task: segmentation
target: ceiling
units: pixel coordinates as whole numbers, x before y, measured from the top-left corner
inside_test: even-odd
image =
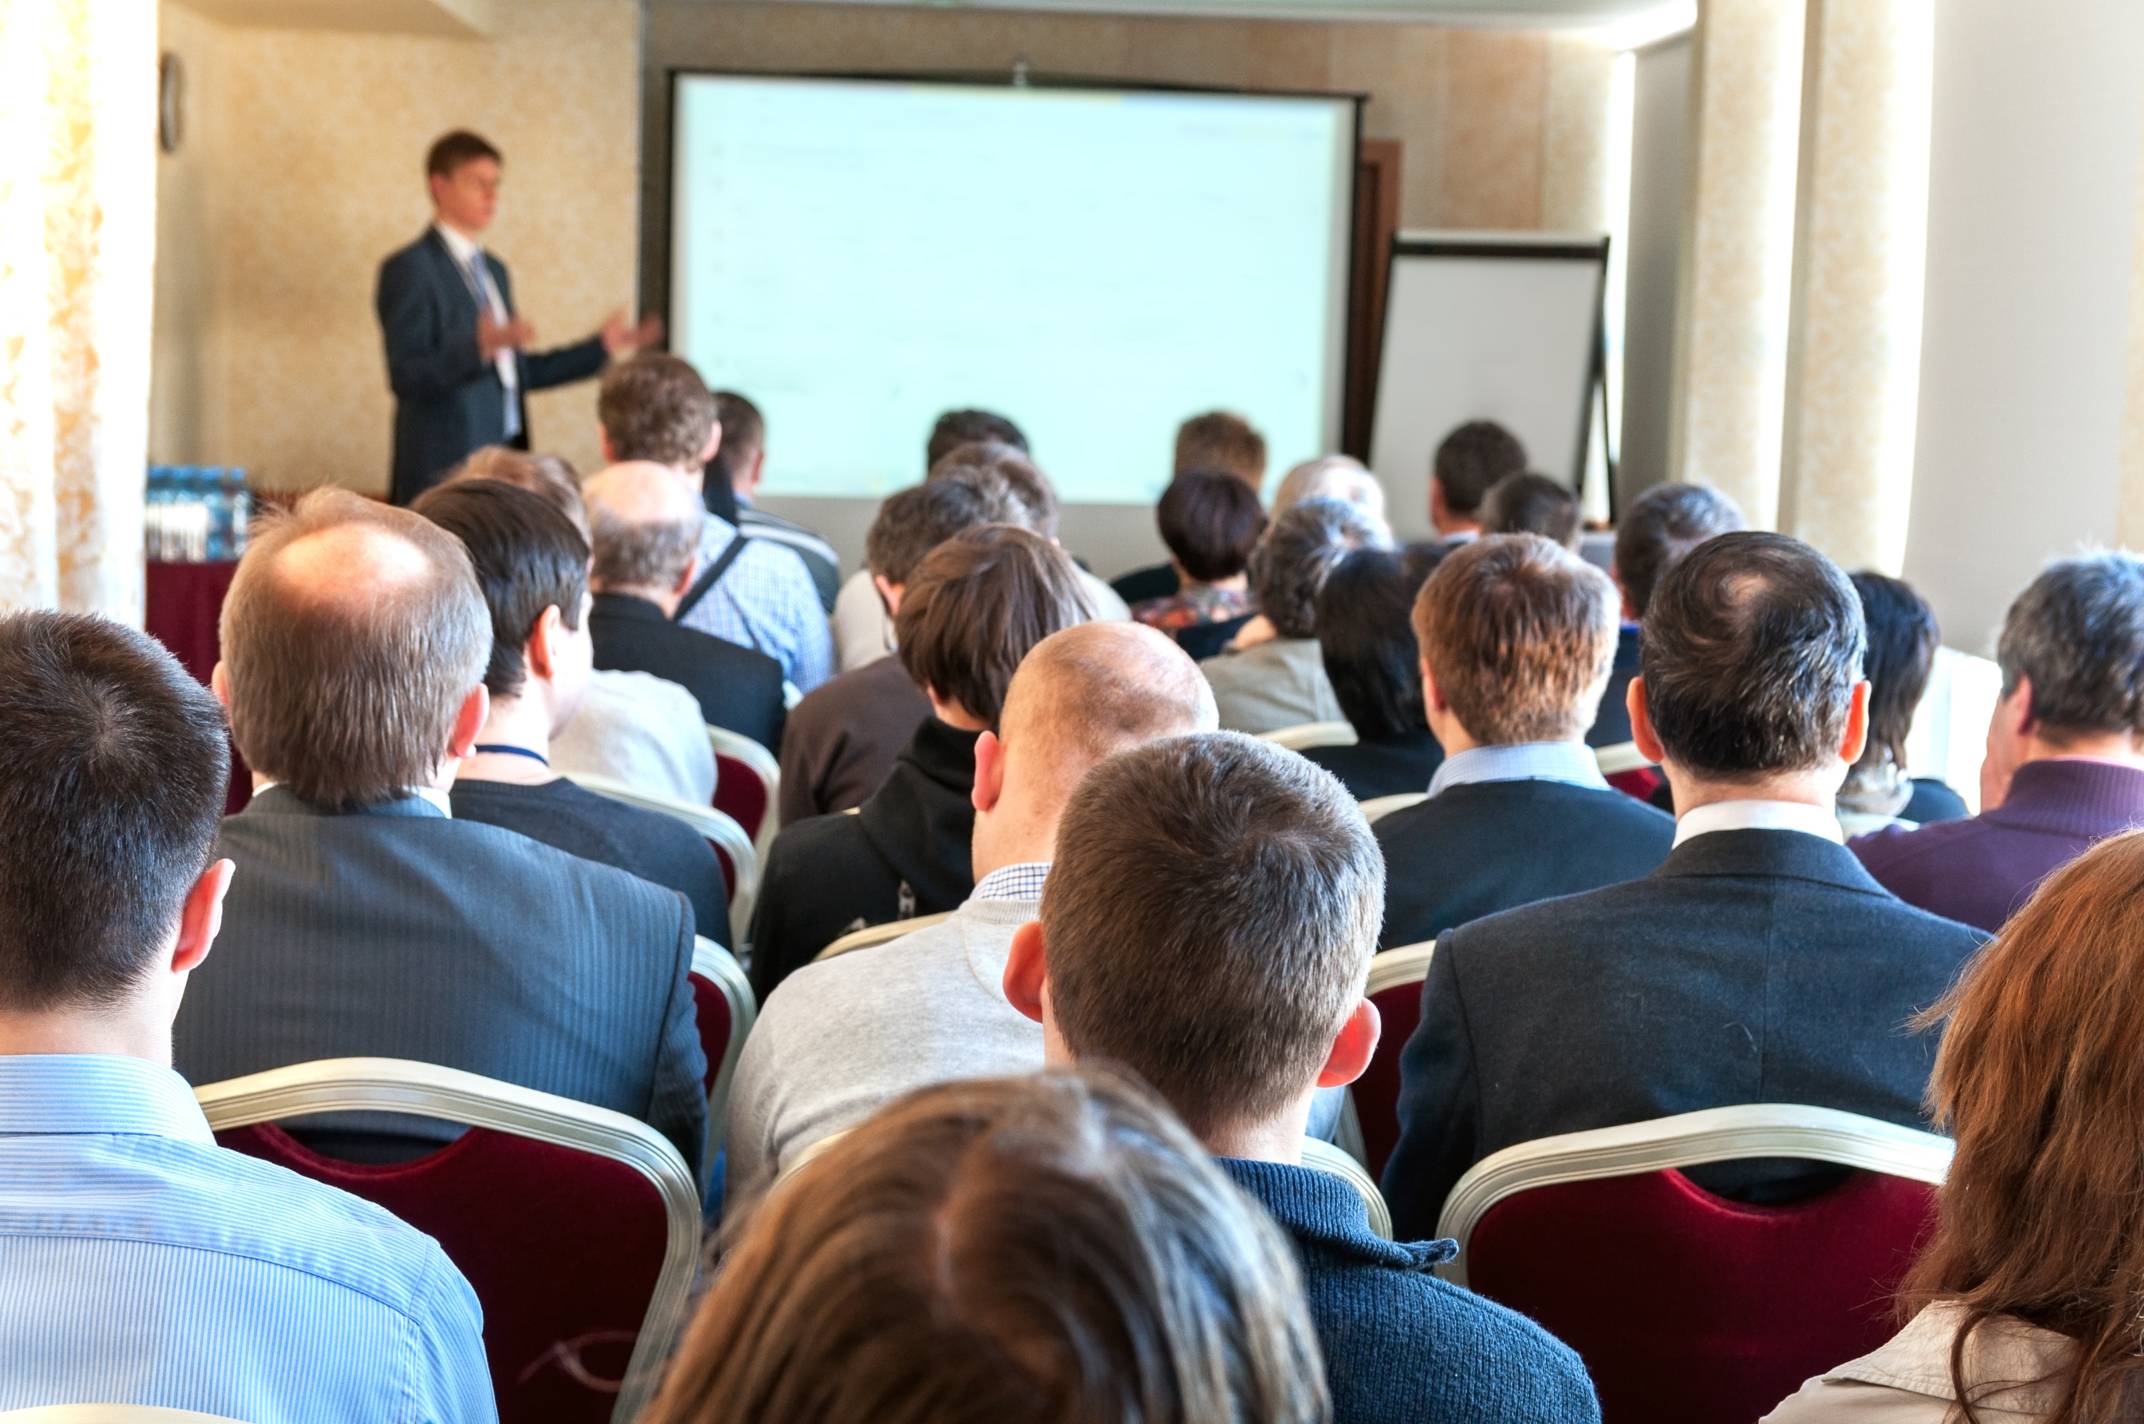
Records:
[[[1627,26],[1647,40],[1694,24],[1696,0],[986,0],[834,0],[838,3],[918,4],[931,9],[1026,9],[1154,14],[1218,14],[1333,19],[1371,16],[1460,25],[1539,29],[1621,29]],[[723,0],[649,0],[650,4],[675,6],[727,3]],[[777,0],[781,3],[816,3],[812,0]]]
[[[469,37],[487,35],[493,28],[496,0],[177,0],[182,5],[213,20],[242,27],[329,30]]]

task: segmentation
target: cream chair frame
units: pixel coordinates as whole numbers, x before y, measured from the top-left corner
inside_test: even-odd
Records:
[[[760,828],[753,838],[754,849],[761,863],[765,862],[775,835],[780,827],[780,804],[781,776],[778,761],[770,751],[757,741],[725,728],[707,724],[706,729],[713,752],[745,763],[764,786],[767,804]]]
[[[1307,723],[1281,728],[1262,734],[1263,739],[1292,750],[1331,746],[1351,746],[1357,744],[1358,736],[1352,725],[1345,721],[1323,721]]]
[[[869,926],[844,934],[821,949],[814,957],[814,962],[830,959],[858,950],[882,944],[945,921],[954,912],[940,912]]]
[[[730,898],[730,916],[733,939],[741,946],[745,943],[759,886],[761,863],[754,844],[734,818],[714,808],[647,793],[611,779],[592,775],[574,774],[570,779],[585,789],[635,807],[663,814],[680,821],[709,841],[720,846],[729,857],[736,876],[736,887]]]
[[[735,1072],[746,1037],[756,1022],[758,1007],[749,979],[741,964],[726,948],[704,936],[697,936],[690,972],[712,983],[730,1007],[731,1035],[722,1061],[715,1069],[709,1096],[710,1153],[726,1141],[727,1113]]]

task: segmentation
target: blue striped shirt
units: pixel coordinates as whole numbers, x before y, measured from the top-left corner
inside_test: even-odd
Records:
[[[264,1424],[452,1423],[497,1419],[474,1292],[434,1241],[370,1203],[217,1145],[185,1081],[168,1068],[120,1055],[0,1055],[0,1409],[84,1402],[135,1404],[196,1411]]]

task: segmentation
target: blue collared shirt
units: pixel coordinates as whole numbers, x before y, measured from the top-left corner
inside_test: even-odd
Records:
[[[1433,798],[1453,786],[1486,782],[1524,780],[1547,780],[1606,791],[1608,785],[1599,770],[1595,752],[1579,742],[1547,742],[1522,744],[1477,746],[1450,756],[1437,768],[1427,792]]]
[[[196,1411],[262,1424],[463,1424],[497,1419],[475,1293],[433,1240],[366,1201],[217,1145],[185,1081],[168,1068],[117,1055],[0,1055],[0,1409],[85,1402],[124,1403]]]
[[[808,693],[833,675],[833,648],[827,617],[808,569],[795,550],[768,539],[751,538],[722,578],[681,620],[685,626],[767,654],[782,664],[786,679],[802,693]],[[738,534],[736,525],[711,512],[705,515],[697,555],[699,570],[714,565]]]

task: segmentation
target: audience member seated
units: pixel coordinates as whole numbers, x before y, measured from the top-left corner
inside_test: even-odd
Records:
[[[1607,680],[1615,644],[1617,598],[1609,578],[1579,556],[1535,534],[1486,535],[1458,548],[1432,574],[1412,608],[1428,722],[1447,757],[1428,784],[1429,800],[1383,817],[1374,828],[1389,870],[1383,934],[1387,948],[1439,938],[1456,926],[1534,902],[1608,886],[1650,873],[1667,857],[1675,836],[1674,818],[1608,787],[1582,738]]]
[[[92,617],[31,612],[0,617],[0,883],[0,1279],[0,1411],[90,1401],[262,1420],[316,1418],[329,1403],[335,1420],[483,1424],[496,1418],[477,1298],[434,1241],[366,1202],[215,1144],[189,1085],[170,1068],[172,1015],[214,940],[234,865],[214,850],[230,764],[223,718],[213,699],[159,646],[141,634]]]
[[[706,472],[707,482],[722,481],[730,491],[735,512],[732,522],[748,537],[776,542],[795,550],[813,579],[823,611],[830,614],[841,582],[838,554],[822,536],[804,526],[753,506],[752,502],[764,481],[766,460],[766,424],[758,407],[742,394],[716,390],[714,397],[721,436],[720,445]]]
[[[706,1125],[705,1067],[687,977],[693,945],[692,910],[681,895],[498,827],[452,818],[447,791],[485,724],[492,626],[466,549],[423,517],[329,489],[301,498],[289,517],[260,522],[223,605],[215,689],[229,711],[232,737],[257,780],[249,807],[224,823],[219,851],[237,864],[218,955],[196,973],[175,1025],[176,1064],[194,1082],[209,1082],[310,1060],[348,1056],[401,1057],[469,1071],[634,1115],[667,1136],[691,1167],[701,1163]],[[328,1155],[375,1161],[410,1155],[454,1135],[448,1123],[368,1121],[300,1134]]]
[[[938,546],[918,565],[901,598],[898,622],[899,658],[932,709],[882,785],[851,814],[818,817],[784,826],[770,849],[751,929],[753,987],[763,1005],[777,984],[839,936],[861,927],[954,910],[975,890],[970,851],[978,735],[996,728],[1008,686],[1022,658],[1045,637],[1091,617],[1069,557],[1042,537],[1010,525],[988,525],[963,532]]]
[[[1938,1221],[1899,1293],[1910,1318],[1899,1335],[1874,1352],[1815,1378],[1768,1417],[1765,1424],[1947,1424],[1972,1412],[1984,1424],[2136,1418],[2138,1303],[2144,1280],[2137,1254],[2144,1174],[2144,911],[2144,835],[2125,833],[2105,840],[2053,874],[1967,970],[1962,982],[1916,1025],[1942,1034],[1928,1094],[1940,1129],[1955,1139],[1956,1151],[1938,1195]]]
[[[1347,555],[1331,572],[1316,600],[1316,620],[1324,667],[1338,703],[1359,738],[1354,745],[1309,747],[1302,754],[1334,775],[1360,800],[1423,791],[1445,756],[1425,718],[1420,654],[1410,620],[1415,598],[1429,572],[1430,558],[1366,548]]]
[[[1008,445],[1022,453],[1029,453],[1030,445],[1023,431],[1007,417],[984,409],[967,408],[946,411],[937,418],[927,439],[924,469],[928,472],[955,449],[965,445],[983,443]]]
[[[1316,598],[1332,568],[1354,549],[1389,547],[1389,533],[1354,506],[1335,499],[1312,499],[1295,506],[1273,521],[1250,558],[1249,582],[1260,613],[1245,626],[1232,650],[1200,664],[1215,692],[1223,728],[1260,734],[1303,723],[1340,720],[1344,715],[1328,679],[1317,639]]]
[[[1429,1268],[1454,1254],[1450,1241],[1387,1242],[1370,1231],[1363,1201],[1346,1181],[1300,1164],[1305,1129],[1316,1090],[1349,1083],[1367,1067],[1379,1037],[1379,1015],[1362,990],[1376,942],[1385,875],[1369,828],[1336,781],[1277,747],[1226,733],[1180,737],[1112,758],[1085,780],[1065,811],[1039,921],[1018,929],[1003,980],[1011,1004],[1041,1024],[1051,1063],[1105,1062],[1132,1071],[1167,1101],[1241,1189],[1264,1206],[1294,1245],[1326,1364],[1335,1424],[1599,1421],[1593,1390],[1578,1357],[1524,1317],[1434,1278]]]
[[[692,905],[697,933],[729,943],[728,908],[721,868],[709,844],[683,823],[582,789],[553,772],[548,755],[551,732],[573,716],[592,668],[587,611],[588,546],[562,515],[531,494],[499,482],[458,480],[420,494],[411,508],[460,539],[470,556],[491,617],[492,639],[484,681],[489,697],[488,714],[472,755],[461,762],[449,799],[455,817],[504,827],[584,858],[613,866],[682,893]]]
[[[1597,718],[1586,739],[1594,747],[1620,746],[1632,739],[1626,703],[1628,683],[1639,673],[1640,627],[1653,590],[1672,567],[1694,547],[1715,536],[1745,528],[1742,514],[1729,498],[1708,486],[1666,482],[1643,491],[1623,514],[1616,529],[1611,572],[1622,597],[1622,618],[1613,669]]]
[[[1875,878],[1913,904],[1993,932],[2045,876],[2105,836],[2144,824],[2144,559],[2110,551],[2051,563],[2009,608],[1997,646],[2003,693],[1991,719],[1978,816],[1913,830],[1890,828],[1856,840],[1852,848]]]
[[[701,520],[694,579],[680,598],[674,617],[686,626],[773,657],[799,692],[808,692],[833,673],[833,653],[824,610],[807,567],[795,549],[775,540],[742,534],[736,524],[705,508],[702,493],[705,467],[719,449],[722,433],[715,400],[692,365],[671,354],[643,353],[612,367],[602,379],[597,409],[604,458],[608,463],[648,462],[665,468],[691,496]]]
[[[711,724],[738,733],[771,750],[779,746],[786,716],[781,665],[770,657],[674,620],[682,594],[695,582],[695,547],[704,513],[688,489],[664,467],[638,462],[612,466],[593,477],[586,488],[593,552],[590,625],[597,668],[644,672],[684,687],[696,700],[703,727]]]
[[[1907,776],[1904,749],[1918,707],[1927,688],[1941,635],[1933,610],[1908,583],[1869,571],[1850,576],[1862,603],[1869,638],[1864,674],[1871,685],[1868,746],[1849,774],[1838,799],[1842,817],[1897,818],[1916,824],[1961,819],[1969,813],[1961,797],[1939,779]]]
[[[1179,425],[1173,453],[1172,480],[1196,471],[1233,475],[1249,489],[1255,501],[1263,487],[1267,461],[1265,437],[1240,416],[1222,410],[1192,416]],[[1175,596],[1183,589],[1182,570],[1178,562],[1173,562],[1134,570],[1112,581],[1109,587],[1130,606]]]
[[[1055,1074],[946,1084],[902,1099],[807,1163],[728,1232],[722,1263],[642,1424],[740,1424],[744,1421],[876,1424],[891,1420],[952,1424],[1309,1424],[1329,1418],[1317,1345],[1284,1241],[1146,1090],[1114,1076]]]
[[[1485,495],[1480,510],[1482,532],[1505,534],[1528,533],[1538,535],[1575,552],[1579,548],[1582,531],[1582,514],[1577,496],[1563,483],[1544,474],[1525,472],[1504,477]]]
[[[1481,506],[1489,491],[1504,478],[1527,471],[1529,461],[1524,447],[1510,431],[1492,420],[1474,420],[1458,426],[1443,439],[1434,455],[1430,483],[1430,518],[1441,540],[1447,543],[1469,539],[1482,532]]]
[[[1255,491],[1234,475],[1212,471],[1192,471],[1176,476],[1156,506],[1160,538],[1170,551],[1179,589],[1174,594],[1136,604],[1131,615],[1140,622],[1177,637],[1194,627],[1213,633],[1239,629],[1252,613],[1246,573],[1249,557],[1265,527],[1266,518]]]
[[[1272,501],[1271,514],[1275,516],[1310,498],[1337,498],[1362,508],[1370,517],[1381,523],[1387,522],[1386,495],[1380,482],[1359,460],[1345,454],[1329,454],[1304,461],[1291,468],[1277,488]]]
[[[931,715],[930,703],[899,658],[888,657],[840,674],[804,698],[790,715],[781,746],[781,822],[785,824],[858,806],[885,782],[901,752]],[[882,503],[865,540],[865,561],[872,583],[890,615],[896,615],[910,577],[930,550],[964,530],[990,523],[1020,524],[1028,512],[1002,477],[993,471],[964,468],[894,494]]]
[[[1898,901],[1844,849],[1833,797],[1865,741],[1867,685],[1859,679],[1865,642],[1859,600],[1842,573],[1808,546],[1777,534],[1731,533],[1692,550],[1656,588],[1647,609],[1641,672],[1628,703],[1638,748],[1669,769],[1679,815],[1675,847],[1659,870],[1642,879],[1505,912],[1440,935],[1424,988],[1421,1023],[1402,1054],[1401,1135],[1383,1181],[1396,1223],[1410,1235],[1427,1229],[1464,1171],[1499,1148],[1543,1137],[1739,1103],[1784,1102],[1829,1107],[1917,1127],[1933,1044],[1905,1024],[1942,994],[1981,936]],[[1831,1184],[1839,1174],[1800,1163],[1753,1160],[1691,1170],[1707,1189],[1750,1201],[1783,1201]]]
[[[1015,930],[1036,915],[1063,807],[1086,772],[1108,756],[1158,738],[1213,728],[1212,698],[1194,664],[1158,633],[1129,624],[1095,623],[1058,632],[1038,643],[1022,662],[1006,695],[1000,733],[983,732],[976,745],[972,859],[976,888],[950,919],[896,941],[800,968],[767,1000],[743,1051],[732,1097],[726,1200],[737,1200],[770,1180],[814,1144],[857,1123],[895,1095],[933,1082],[1038,1069],[1042,1064],[1043,1034],[1007,1004],[999,987]]]

